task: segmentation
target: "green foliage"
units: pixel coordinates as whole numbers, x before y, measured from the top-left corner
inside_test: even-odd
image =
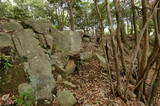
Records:
[[[4,2],[0,2],[0,17],[4,17],[11,18],[15,19],[22,20],[30,18],[37,19],[46,19],[50,20],[55,27],[60,30],[62,30],[66,27],[68,27],[70,26],[69,21],[70,23],[69,19],[68,8],[66,0],[14,0],[11,2],[13,0],[7,0]],[[77,30],[82,30],[87,31],[88,29],[97,27],[98,23],[98,15],[96,12],[96,10],[95,5],[93,0],[92,1],[84,0],[72,0],[72,4],[74,20],[75,21],[74,23]],[[131,12],[130,5],[131,5],[129,1],[120,1],[120,10],[122,14],[122,16],[125,21],[128,20],[131,22],[132,10]],[[106,5],[104,0],[98,0],[98,6],[101,13],[104,26],[105,27],[107,27],[108,26],[107,17],[105,4]],[[116,23],[115,17],[116,19],[115,11],[115,7],[113,1],[114,0],[109,0],[110,4],[112,18],[113,24],[117,24]],[[135,4],[136,8],[141,8],[141,3],[139,0],[135,0]],[[142,20],[139,18],[137,18],[137,19],[137,26],[140,27],[141,23],[138,22]]]
[[[3,70],[1,71],[6,70],[7,70],[13,66],[12,63],[13,65],[12,58],[9,56],[0,56],[0,70]]]
[[[12,6],[10,2],[1,2],[0,5],[0,17],[5,17],[9,18],[12,17],[12,13],[11,10]]]
[[[13,16],[14,19],[26,19],[30,17],[30,15],[27,9],[19,8],[18,6],[14,6],[16,7],[13,7],[12,11],[14,15]]]
[[[30,89],[26,92],[20,92],[19,96],[16,98],[16,102],[18,106],[32,106],[34,102],[33,90],[31,89]]]

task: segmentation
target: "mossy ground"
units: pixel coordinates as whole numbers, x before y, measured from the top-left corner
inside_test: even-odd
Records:
[[[18,90],[18,85],[25,82],[28,82],[28,78],[27,78],[26,74],[23,69],[24,69],[23,66],[23,64],[18,63],[20,62],[15,62],[11,68],[7,70],[0,71],[0,78],[1,76],[0,83],[0,96],[2,96],[4,94],[10,93],[17,94]]]

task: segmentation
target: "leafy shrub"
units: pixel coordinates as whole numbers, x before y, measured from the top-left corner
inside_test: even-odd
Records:
[[[26,92],[21,92],[17,98],[16,97],[16,102],[18,106],[33,106],[34,100],[33,91],[34,90],[30,89]]]
[[[12,58],[9,56],[0,56],[0,70],[7,70],[13,66]]]

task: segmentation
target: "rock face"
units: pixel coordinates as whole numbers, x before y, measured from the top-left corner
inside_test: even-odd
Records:
[[[24,21],[24,24],[32,28],[35,32],[43,34],[48,34],[50,31],[52,27],[52,24],[47,20],[33,20],[32,19]]]
[[[48,49],[52,49],[53,43],[53,37],[51,35],[51,30],[55,32],[57,30],[52,28],[52,24],[47,20],[33,20],[31,19],[29,20],[24,21],[24,26],[29,27],[31,27],[32,28],[35,33],[36,31],[36,35],[35,35],[38,40],[40,41],[40,45],[44,48]]]
[[[60,32],[57,30],[52,28],[52,24],[49,21],[45,20],[27,20],[21,23],[14,20],[7,20],[7,21],[0,23],[0,35],[0,48],[11,47],[15,49],[19,57],[25,59],[24,63],[24,70],[27,74],[30,80],[30,84],[35,92],[34,93],[36,97],[36,99],[51,99],[52,97],[52,89],[54,89],[56,85],[56,83],[52,75],[51,70],[52,72],[52,68],[51,66],[56,64],[57,65],[61,68],[62,67],[64,74],[69,74],[73,72],[76,66],[74,62],[75,61],[69,60],[69,55],[74,55],[80,52],[81,46],[81,36],[76,32],[70,31],[66,31]],[[57,59],[56,57],[56,53],[52,51],[55,47],[56,51],[58,51],[62,52],[64,59],[59,58],[59,55]],[[76,100],[71,96],[71,100],[74,100],[71,102],[66,101],[69,105],[70,106],[75,103]],[[70,96],[72,94],[71,93],[67,91],[61,92]],[[12,34],[6,33],[4,32],[12,32]]]
[[[10,20],[9,22],[0,24],[0,29],[4,30],[13,31],[17,31],[23,29],[22,25],[17,22],[14,20]]]
[[[12,40],[11,39],[11,35],[7,33],[3,32],[0,32],[0,48],[9,47],[13,47]]]
[[[13,20],[11,20],[8,22],[0,23],[0,54],[3,53],[4,54],[8,54],[10,52],[11,48],[15,47],[14,46],[12,42],[11,35],[11,34],[5,32],[10,31],[17,31],[23,29],[22,25],[21,25],[17,22]]]
[[[79,53],[81,48],[81,38],[79,34],[79,33],[71,31],[66,31],[60,32],[56,31],[58,32],[52,32],[53,40],[54,40],[54,44],[56,48],[61,50],[65,52],[64,53],[71,55],[73,55]]]
[[[2,55],[6,54],[4,55],[11,55],[12,50],[14,46],[13,46],[11,38],[11,35],[7,33],[3,32],[0,32],[0,55],[4,54]]]
[[[53,43],[53,37],[52,36],[48,34],[43,34],[45,35],[41,34],[36,34],[36,38],[39,40],[40,44],[40,46],[46,49],[52,49]]]
[[[55,87],[55,82],[52,76],[51,71],[51,67],[48,56],[44,53],[43,49],[39,46],[39,44],[38,40],[34,38],[34,34],[32,30],[28,29],[24,29],[24,30],[19,31],[21,32],[14,33],[13,40],[17,51],[20,57],[24,57],[27,58],[27,62],[25,64],[25,70],[29,75],[29,76],[31,83],[32,86],[36,92],[36,98],[39,99],[45,98],[47,99],[51,99],[52,95],[51,93],[53,88]]]
[[[73,95],[69,90],[62,90],[64,91],[59,91],[57,92],[57,96],[58,100],[62,106],[72,106],[77,103],[77,101]]]

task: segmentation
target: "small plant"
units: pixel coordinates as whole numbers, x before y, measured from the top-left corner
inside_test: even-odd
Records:
[[[0,56],[0,70],[7,70],[13,66],[12,63],[13,65],[12,58],[9,56]]]
[[[30,89],[26,92],[21,92],[17,98],[16,97],[16,102],[18,106],[33,106],[34,100],[33,91],[34,90]]]

